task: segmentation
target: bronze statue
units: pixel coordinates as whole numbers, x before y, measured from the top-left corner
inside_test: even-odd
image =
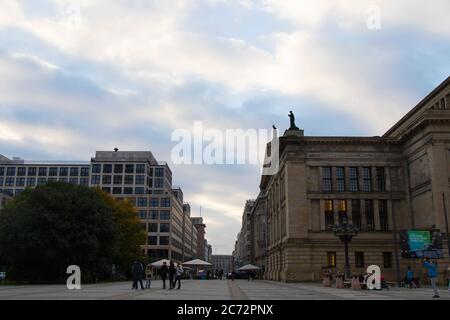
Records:
[[[290,119],[290,126],[289,130],[299,130],[299,129],[295,124],[295,117],[292,111],[290,111],[289,115],[288,115]]]

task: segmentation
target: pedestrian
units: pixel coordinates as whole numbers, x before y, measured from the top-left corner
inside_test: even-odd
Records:
[[[168,270],[169,280],[169,286],[170,286],[169,290],[172,290],[174,287],[174,280],[176,272],[175,266],[173,261],[171,259]]]
[[[163,284],[163,289],[166,289],[166,281],[168,272],[168,268],[166,262],[164,261],[162,266],[160,270],[160,273]]]
[[[181,286],[181,280],[183,273],[183,269],[181,265],[179,264],[176,268],[176,274],[174,286],[175,287],[178,281],[178,285],[177,290],[179,290]]]
[[[234,281],[235,277],[235,271],[233,270],[231,274],[231,280]]]
[[[351,284],[351,288],[354,290],[359,290],[361,289],[361,285],[359,280],[359,276],[356,274],[352,277]]]
[[[406,275],[406,279],[410,289],[414,287],[414,288],[418,288],[417,287],[414,280],[414,271],[410,268],[412,267],[408,266],[408,270]]]
[[[344,274],[342,272],[338,271],[336,275],[336,288],[344,288]]]
[[[423,266],[427,269],[428,276],[430,280],[432,288],[434,292],[433,298],[438,298],[440,297],[439,292],[436,285],[437,271],[437,267],[435,263],[428,258],[426,258],[425,257]]]
[[[222,268],[219,272],[219,277],[221,281],[223,279],[224,271]]]
[[[133,284],[132,288],[136,290],[138,289],[138,283],[139,281],[142,291],[144,288],[142,280],[142,276],[144,272],[144,268],[142,263],[136,260],[133,264],[131,270],[132,275],[133,279]]]
[[[147,265],[145,273],[146,279],[146,288],[149,289],[151,288],[151,281],[153,276],[153,272],[151,264],[150,264],[148,265]]]

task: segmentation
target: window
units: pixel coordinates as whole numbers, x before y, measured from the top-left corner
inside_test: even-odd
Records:
[[[155,168],[155,176],[158,177],[164,177],[164,168]]]
[[[16,168],[14,167],[8,167],[7,170],[7,176],[15,176],[16,174]]]
[[[140,174],[145,173],[145,164],[137,164],[136,167],[136,173]]]
[[[92,173],[101,173],[101,164],[93,164],[92,167]]]
[[[66,183],[68,182],[68,178],[61,178],[60,176],[59,181],[59,182]]]
[[[363,170],[363,191],[366,192],[371,192],[372,190],[372,185],[371,168],[369,167],[364,167]]]
[[[323,170],[323,191],[326,192],[331,192],[332,190],[332,176],[331,167],[324,167]]]
[[[102,187],[102,191],[103,191],[109,194],[111,193],[111,188],[109,187]]]
[[[26,174],[26,168],[24,167],[19,167],[17,170],[17,176],[25,176]]]
[[[383,252],[383,260],[384,268],[392,268],[392,253],[390,252]]]
[[[89,182],[88,178],[80,178],[80,185],[85,185],[85,186],[89,184]]]
[[[377,184],[377,190],[380,192],[384,192],[385,190],[385,172],[383,167],[378,167],[376,168]]]
[[[336,267],[336,252],[327,252],[327,266],[330,267]]]
[[[4,178],[0,176],[0,188],[3,187],[4,183]]]
[[[150,198],[150,205],[148,206],[153,207],[159,207],[159,198]]]
[[[160,213],[160,219],[163,220],[170,220],[170,211],[168,210],[161,210]]]
[[[351,201],[352,205],[352,222],[353,224],[357,229],[361,229],[361,213],[360,200],[353,200]]]
[[[77,185],[78,183],[78,178],[73,178],[73,177],[69,179],[69,183],[72,184]]]
[[[358,268],[364,268],[364,252],[355,252],[355,267]]]
[[[123,172],[123,168],[124,168],[123,164],[116,164],[114,167],[114,173],[118,174],[122,174]]]
[[[58,168],[56,167],[53,167],[49,168],[49,176],[50,176],[54,177],[58,175]]]
[[[123,176],[119,175],[115,175],[113,179],[114,179],[114,184],[120,185],[123,184]]]
[[[154,220],[158,220],[158,210],[151,210],[150,209],[149,214],[150,219]]]
[[[346,200],[339,200],[339,209],[338,213],[339,219],[339,224],[343,224],[347,223],[348,219],[347,214],[347,205]]]
[[[37,185],[43,185],[47,183],[47,179],[45,178],[38,178],[37,183]]]
[[[36,176],[37,172],[37,168],[35,167],[29,167],[28,170],[28,176]]]
[[[147,211],[145,210],[139,210],[139,218],[144,220],[147,219]]]
[[[133,188],[129,187],[125,187],[124,190],[124,194],[130,195],[133,194]]]
[[[149,178],[148,177],[147,182],[148,185],[151,189],[153,186],[153,179]]]
[[[161,198],[161,205],[159,206],[164,207],[170,207],[171,205],[171,203],[170,198]]]
[[[167,236],[160,236],[160,243],[158,244],[163,245],[169,245],[169,237]]]
[[[82,177],[86,177],[89,176],[89,168],[87,167],[83,167],[85,168],[81,168],[81,175]]]
[[[75,177],[75,176],[79,176],[79,168],[70,168],[70,176]]]
[[[103,167],[103,173],[107,173],[106,174],[112,173],[112,164],[104,164]]]
[[[0,176],[4,176],[5,172],[5,167],[0,167]]]
[[[340,192],[344,192],[345,190],[345,174],[344,167],[337,167],[336,169],[336,173],[337,191]]]
[[[26,186],[30,187],[34,187],[36,184],[36,178],[27,178]]]
[[[148,175],[149,173],[149,176],[153,176],[153,168],[150,168],[149,171]]]
[[[126,175],[125,178],[125,184],[128,185],[132,185],[134,182],[134,176],[132,175]]]
[[[149,223],[148,226],[148,231],[151,232],[158,232],[158,224],[156,223]]]
[[[380,226],[380,230],[384,231],[388,231],[389,229],[388,217],[387,210],[387,202],[386,200],[383,200],[379,201],[379,212]]]
[[[6,186],[9,187],[7,186],[11,187],[15,185],[15,178],[11,177],[7,177],[5,181],[5,186]]]
[[[350,175],[350,191],[352,192],[356,192],[359,190],[358,185],[358,176],[359,178],[358,172],[358,168],[356,167],[350,167],[349,171]]]
[[[95,185],[100,184],[100,175],[93,175],[91,178],[91,184]]]
[[[374,213],[373,204],[373,200],[365,200],[365,213],[367,226],[367,230],[370,231],[374,231],[375,229]]]
[[[333,201],[331,200],[325,200],[325,228],[327,229],[331,229],[331,225],[332,227],[334,224],[334,220]]]
[[[122,188],[120,187],[113,187],[113,194],[122,194]]]
[[[56,182],[59,180],[55,177],[50,177],[49,179],[48,177],[48,182]]]
[[[134,173],[134,165],[132,164],[127,164],[125,167],[125,173]]]
[[[156,179],[155,180],[154,187],[157,188],[163,188],[164,184],[164,180],[160,178]]]
[[[160,223],[160,232],[170,232],[170,223]]]
[[[47,176],[47,168],[45,167],[40,167],[38,170],[38,175],[41,176]]]
[[[137,202],[137,206],[140,207],[147,207],[147,198],[143,197],[139,197]]]
[[[59,175],[62,176],[68,176],[68,171],[70,170],[66,167],[61,167],[59,170]]]
[[[145,194],[145,188],[143,187],[136,187],[135,190],[135,194]]]
[[[102,180],[102,184],[111,184],[112,180],[112,179],[111,175],[103,175]]]
[[[144,185],[145,183],[145,176],[143,175],[138,175],[136,176],[136,180],[135,184],[140,185]]]
[[[149,236],[148,239],[148,245],[157,245],[157,236]]]

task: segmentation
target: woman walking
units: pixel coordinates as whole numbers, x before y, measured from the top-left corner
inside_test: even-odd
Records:
[[[153,272],[151,264],[148,264],[145,271],[146,281],[146,289],[150,289],[151,287],[151,281],[153,276]]]

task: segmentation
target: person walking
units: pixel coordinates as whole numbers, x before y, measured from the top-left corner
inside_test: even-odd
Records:
[[[417,287],[414,280],[414,271],[410,268],[412,267],[408,266],[408,270],[406,276],[407,283],[409,284],[409,288],[417,288]]]
[[[160,273],[163,284],[163,289],[166,289],[166,281],[168,272],[168,268],[166,262],[164,261],[162,266],[160,270]]]
[[[174,286],[175,287],[178,281],[178,285],[177,290],[179,290],[181,286],[181,280],[183,273],[183,269],[181,265],[179,264],[176,268],[176,275],[175,279]]]
[[[175,266],[173,261],[171,259],[168,270],[169,280],[169,290],[172,290],[174,287],[174,279],[176,272]]]
[[[151,265],[152,264],[148,264],[145,271],[146,281],[146,289],[150,289],[151,287],[151,282],[153,275],[153,269]]]
[[[136,290],[138,289],[138,283],[139,281],[142,290],[144,290],[144,288],[142,280],[142,275],[144,274],[144,270],[143,265],[142,263],[136,260],[133,264],[131,270],[132,275],[133,279],[133,284],[132,288]]]
[[[437,268],[436,264],[432,262],[429,258],[425,258],[423,266],[427,269],[428,277],[430,280],[432,288],[434,292],[433,298],[438,298],[440,297],[439,292],[436,285],[437,272]]]

